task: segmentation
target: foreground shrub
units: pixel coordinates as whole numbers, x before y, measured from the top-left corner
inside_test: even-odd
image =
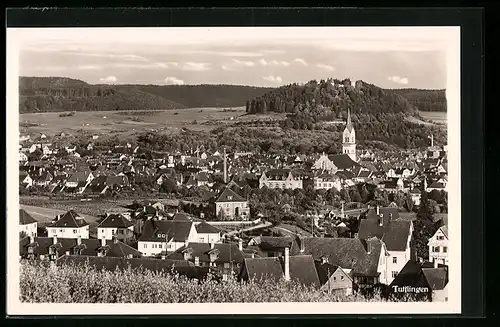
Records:
[[[325,293],[313,288],[309,288],[294,282],[255,281],[241,282],[234,280],[219,282],[211,278],[201,281],[167,273],[160,273],[139,269],[118,270],[114,271],[99,270],[88,265],[64,265],[59,267],[25,261],[21,262],[20,280],[20,298],[22,302],[43,303],[195,303],[232,302],[315,302],[368,301],[360,295],[342,296]],[[380,296],[375,296],[369,301],[383,301]]]

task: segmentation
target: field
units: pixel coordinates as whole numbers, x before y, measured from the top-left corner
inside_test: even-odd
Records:
[[[43,133],[49,137],[62,132],[74,132],[81,130],[97,134],[122,133],[131,135],[137,132],[167,130],[178,132],[184,127],[195,130],[210,130],[225,123],[229,123],[249,118],[244,117],[245,113],[245,107],[236,108],[197,108],[173,110],[124,111],[101,111],[77,112],[72,116],[60,117],[61,112],[19,114],[19,122],[22,133]]]
[[[447,112],[433,112],[419,111],[420,116],[425,119],[430,120],[436,123],[441,124],[446,124],[447,122]]]

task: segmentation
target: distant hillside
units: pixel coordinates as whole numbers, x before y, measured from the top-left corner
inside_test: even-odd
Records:
[[[355,114],[404,113],[413,114],[417,110],[406,98],[398,94],[361,81],[353,83],[348,79],[343,80],[329,79],[318,82],[314,80],[303,85],[289,84],[273,90],[261,96],[247,101],[246,105],[248,113],[281,112],[297,114],[304,113],[313,117],[317,120],[329,120],[343,117],[348,108]]]
[[[303,85],[295,84],[289,84],[273,90],[261,96],[248,100],[246,104],[248,114],[260,114],[268,112],[279,112],[288,113],[287,118],[280,123],[282,128],[300,130],[315,130],[324,128],[332,133],[331,137],[340,139],[340,134],[344,128],[345,124],[327,124],[326,128],[322,122],[345,121],[349,108],[352,115],[352,121],[356,130],[356,136],[358,144],[366,146],[370,144],[380,148],[380,142],[405,148],[425,147],[429,142],[428,138],[432,133],[436,144],[446,144],[446,130],[441,126],[435,126],[431,123],[425,126],[414,121],[422,120],[418,112],[419,108],[411,103],[407,98],[392,90],[385,90],[371,84],[361,81],[352,82],[348,79],[343,80],[330,79],[318,81],[311,81]],[[413,101],[418,101],[417,92],[405,94],[413,94]],[[416,118],[413,122],[407,119],[411,116]]]
[[[428,111],[447,112],[446,90],[434,90],[412,89],[394,89],[392,90],[386,90],[403,96],[413,105],[420,111]]]
[[[243,86],[221,85],[176,85],[166,86],[144,85],[92,85],[80,80],[62,77],[20,77],[19,83],[20,103],[19,107],[20,113],[39,112],[70,111],[130,110],[180,109],[195,107],[218,107],[243,106],[248,98],[262,95],[272,89]]]

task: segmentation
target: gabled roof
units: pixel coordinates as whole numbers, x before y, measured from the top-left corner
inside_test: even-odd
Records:
[[[447,268],[423,268],[423,265],[413,260],[409,260],[390,285],[396,285],[400,287],[408,286],[417,287],[427,287],[434,291],[444,289],[448,282]]]
[[[73,210],[69,210],[69,211],[56,221],[47,227],[68,228],[79,228],[90,225],[84,220],[84,219]]]
[[[365,276],[378,276],[377,268],[380,255],[382,248],[382,242],[376,238],[372,238],[367,240],[363,240],[355,238],[331,238],[301,237],[292,247],[291,254],[303,254],[312,255],[316,261],[324,257],[328,258],[328,262],[333,265],[337,265],[345,269],[351,269],[354,274]],[[302,243],[304,247],[304,252],[300,253],[300,244]]]
[[[267,279],[276,280],[283,278],[285,274],[284,269],[284,257],[270,257],[266,258],[245,258],[244,273],[249,280],[254,279],[258,281]],[[298,255],[289,257],[289,271],[291,280],[295,280],[306,286],[315,286],[319,287],[320,283],[312,255]]]
[[[279,249],[283,250],[285,247],[290,248],[291,248],[294,241],[294,238],[290,236],[281,237],[269,236],[258,236],[252,239],[254,240],[254,241],[259,248],[264,251],[269,250]]]
[[[351,159],[348,154],[338,154],[334,155],[329,155],[328,158],[337,168],[341,170],[353,168],[359,166],[359,164]]]
[[[152,220],[147,220],[143,227],[143,231],[138,241],[147,242],[165,242],[167,238],[167,240],[172,240],[176,242],[184,242],[188,239],[192,226],[193,222],[189,221],[177,221],[173,220],[169,221],[163,220],[158,221]]]
[[[101,240],[95,239],[81,239],[81,244],[79,247],[77,239],[62,238],[57,238],[57,244],[56,248],[59,255],[64,255],[67,250],[71,252],[74,248],[78,247],[82,250],[81,255],[92,256],[96,256],[100,248],[102,247]],[[28,253],[28,247],[33,246],[35,256],[44,255],[49,254],[49,248],[54,245],[53,238],[45,237],[34,237],[34,244],[30,244],[30,238],[26,237],[20,241],[20,255],[23,256]],[[114,257],[124,257],[130,254],[136,257],[143,255],[139,251],[120,241],[107,240],[106,243],[108,250],[105,256]]]
[[[448,238],[448,228],[447,226],[444,226],[440,227],[440,228],[447,238]]]
[[[431,289],[435,291],[436,290],[440,290],[444,289],[447,284],[448,280],[446,268],[422,268],[423,273],[427,280]]]
[[[246,200],[238,194],[231,189],[229,188],[225,188],[224,190],[215,202],[246,202]]]
[[[79,182],[86,181],[90,174],[90,171],[79,171],[71,175],[67,181],[68,182]]]
[[[213,226],[205,222],[200,222],[202,223],[197,224],[195,228],[196,228],[197,233],[202,234],[214,234],[221,233],[221,231]]]
[[[167,256],[167,259],[180,260],[184,260],[184,251],[188,249],[192,249],[192,258],[198,257],[201,262],[210,262],[211,243],[204,243],[190,242],[187,247],[185,245]],[[218,255],[215,261],[217,263],[243,263],[244,259],[243,253],[239,249],[237,244],[219,243],[214,243],[214,250],[218,251]]]
[[[25,225],[35,223],[37,223],[37,220],[36,220],[23,209],[19,209],[19,224],[21,225]]]
[[[133,223],[122,215],[120,214],[112,214],[108,216],[98,225],[98,228],[128,228],[134,225],[133,224]]]

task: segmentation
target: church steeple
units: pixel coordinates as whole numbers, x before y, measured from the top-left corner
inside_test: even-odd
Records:
[[[351,159],[355,161],[357,160],[356,155],[356,142],[355,131],[352,124],[351,118],[350,109],[348,109],[348,113],[346,126],[343,133],[343,154],[347,154]]]

